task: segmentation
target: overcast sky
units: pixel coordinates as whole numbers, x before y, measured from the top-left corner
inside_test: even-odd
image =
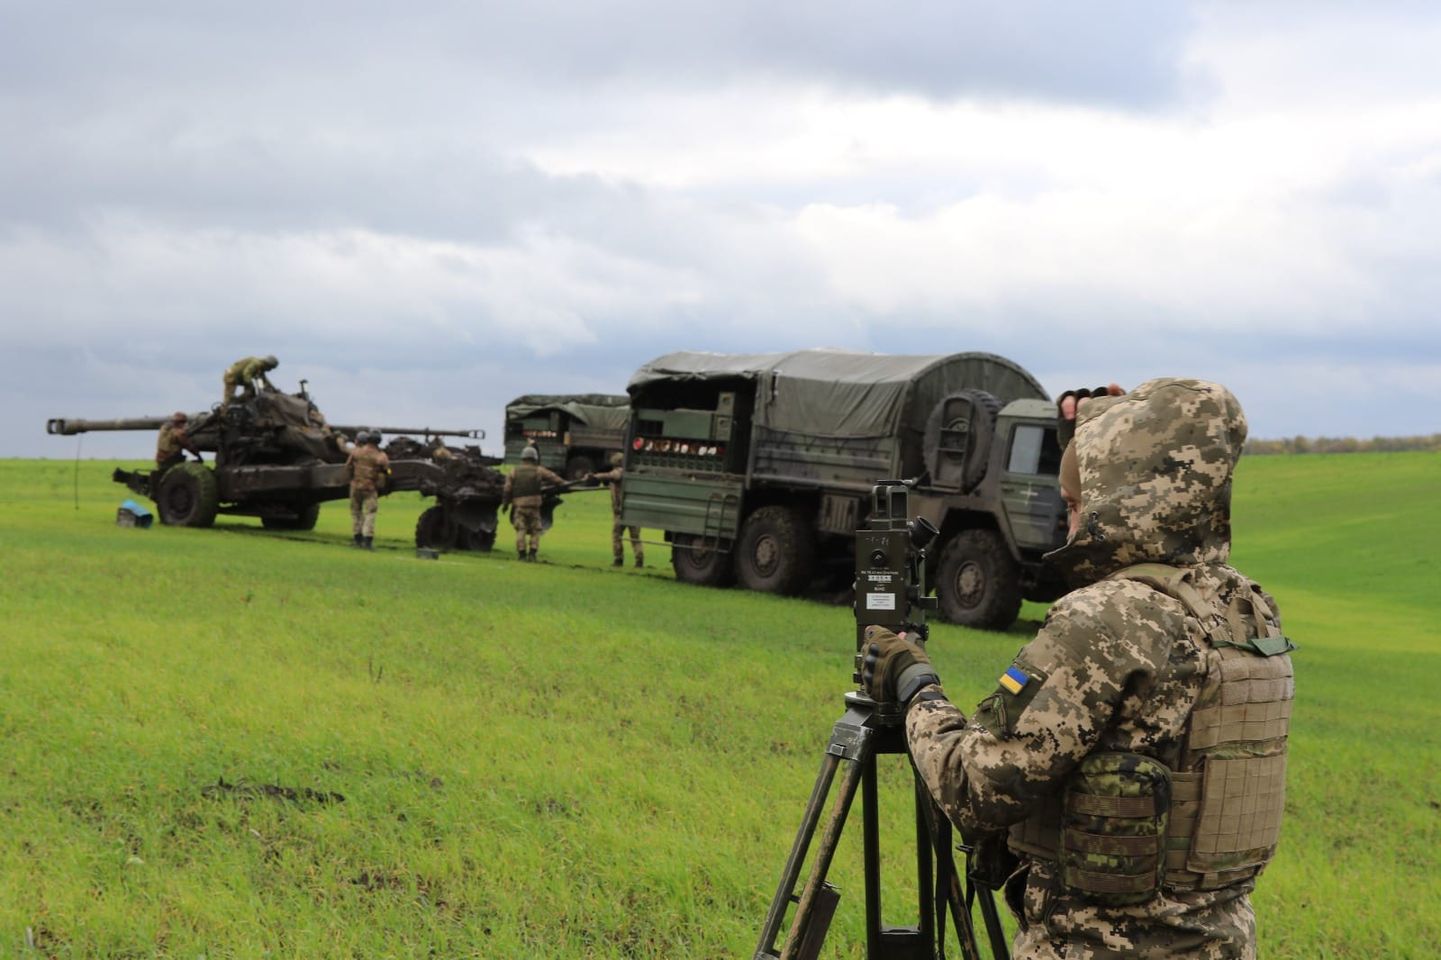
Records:
[[[276,353],[281,387],[304,377],[331,420],[482,427],[497,439],[503,402],[522,392],[620,392],[639,363],[674,349],[754,351],[827,346],[902,353],[999,352],[1029,368],[1049,389],[1177,374],[1222,380],[1242,398],[1255,437],[1441,432],[1441,6],[1433,3],[1220,3],[853,0],[383,3],[366,0],[110,3],[0,1],[0,339],[7,379],[0,411],[0,455],[71,457],[77,441],[44,436],[46,417],[145,415],[215,403],[223,367],[240,355]],[[149,454],[149,436],[90,436],[83,455]]]

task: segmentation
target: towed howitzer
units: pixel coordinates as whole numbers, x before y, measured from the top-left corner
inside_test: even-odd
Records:
[[[482,457],[477,459],[456,457],[433,462],[433,468],[417,488],[422,496],[434,496],[437,502],[422,513],[416,524],[415,543],[417,547],[442,551],[471,550],[487,552],[492,549],[497,533],[499,512],[509,510],[509,504],[503,504],[504,476],[492,468],[496,458]],[[541,523],[543,532],[552,526],[554,511],[562,502],[561,494],[602,488],[590,480],[578,479],[542,488]]]
[[[190,416],[185,430],[196,450],[214,455],[210,463],[183,462],[161,469],[130,471],[116,468],[111,478],[154,502],[164,524],[209,527],[219,513],[256,516],[270,529],[308,530],[314,528],[321,502],[348,497],[349,481],[345,465],[350,450],[342,443],[361,428],[329,426],[307,393],[289,394],[274,390],[263,390],[223,408],[218,406]],[[156,430],[170,422],[170,417],[144,417],[107,420],[58,418],[47,421],[46,430],[51,435],[74,435],[88,432]],[[393,459],[388,492],[438,485],[436,465],[427,459]],[[484,431],[424,429],[429,436],[482,437]],[[380,432],[395,432],[395,428],[367,427]]]

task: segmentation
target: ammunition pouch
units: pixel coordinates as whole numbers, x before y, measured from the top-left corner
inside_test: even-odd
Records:
[[[1095,902],[1116,905],[1143,903],[1152,898],[1161,887],[1164,872],[1166,840],[1172,794],[1171,771],[1156,759],[1132,753],[1102,752],[1086,756],[1068,783],[1063,799],[1058,855],[1060,879],[1066,888]]]

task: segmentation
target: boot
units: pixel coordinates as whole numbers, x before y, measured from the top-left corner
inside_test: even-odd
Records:
[[[625,564],[622,556],[614,556],[612,567],[621,567]]]
[[[636,556],[634,562],[634,566],[639,569],[644,567],[644,561],[642,556]]]
[[[373,550],[373,537],[371,536],[364,537],[361,545],[364,550]]]
[[[363,545],[363,539],[362,534],[356,532],[353,536],[352,546],[356,548],[361,548]]]
[[[528,556],[528,560],[531,562],[537,562],[537,556],[538,548],[532,547],[529,551]]]
[[[523,562],[528,561],[528,556],[526,550],[523,548],[518,548],[518,559]]]

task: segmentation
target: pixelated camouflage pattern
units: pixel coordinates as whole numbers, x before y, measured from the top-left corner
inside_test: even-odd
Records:
[[[1082,523],[1074,538],[1047,557],[1077,587],[1124,567],[1148,561],[1180,566],[1225,562],[1229,557],[1231,478],[1248,430],[1239,403],[1225,387],[1200,380],[1150,380],[1122,397],[1091,399],[1078,412],[1075,443],[1082,487]]]
[[[919,772],[949,817],[971,834],[1010,828],[1012,849],[1022,855],[1022,927],[1014,946],[1016,958],[1187,957],[1223,960],[1254,957],[1254,919],[1248,898],[1250,879],[1220,889],[1183,891],[1166,888],[1142,904],[1104,904],[1063,888],[1040,831],[1059,823],[1062,792],[1080,763],[1094,752],[1136,753],[1175,766],[1190,716],[1206,681],[1208,642],[1203,628],[1180,601],[1136,580],[1101,578],[1126,566],[1145,561],[1185,566],[1215,595],[1225,595],[1248,581],[1228,566],[1231,475],[1246,432],[1238,402],[1221,386],[1192,380],[1155,380],[1122,397],[1091,400],[1083,409],[1075,438],[1082,476],[1083,525],[1058,556],[1076,582],[1087,584],[1054,603],[1037,635],[1012,662],[1031,679],[1015,694],[1000,685],[969,719],[930,686],[913,701],[906,718],[908,740]]]

